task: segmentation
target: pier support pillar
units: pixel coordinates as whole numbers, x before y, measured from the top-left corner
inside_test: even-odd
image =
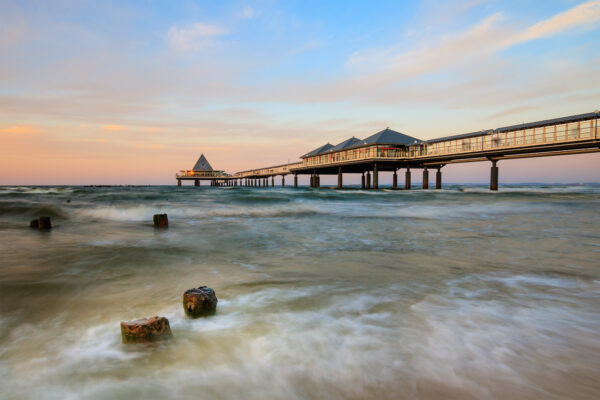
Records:
[[[405,189],[409,190],[411,187],[411,172],[409,167],[407,167],[407,170],[405,174]]]
[[[343,184],[343,180],[342,169],[340,166],[338,169],[338,182],[337,187],[338,189],[342,189]]]
[[[436,178],[436,189],[441,189],[442,187],[442,178],[441,167],[437,167]]]
[[[274,187],[275,185],[274,176],[272,176],[271,179],[271,186]]]
[[[320,175],[317,174],[316,177],[316,188],[320,188]]]
[[[396,189],[397,187],[398,179],[397,172],[398,171],[394,170],[393,177],[393,188]]]
[[[366,189],[371,189],[371,176],[370,171],[367,171],[366,176]]]
[[[285,175],[282,175],[281,186],[284,187],[285,187]]]
[[[294,188],[297,188],[298,186],[298,175],[296,174],[294,174]]]
[[[429,185],[429,172],[426,166],[423,171],[423,177],[422,188],[424,189],[428,189]]]
[[[177,186],[180,187],[182,186],[182,183],[180,179],[178,179],[177,182]]]
[[[490,186],[490,190],[495,191],[499,190],[498,189],[498,173],[497,160],[490,160],[492,161],[491,174]]]
[[[364,171],[361,176],[361,189],[365,189],[365,176]]]
[[[378,164],[374,163],[373,170],[373,189],[378,189],[378,172],[377,165]]]

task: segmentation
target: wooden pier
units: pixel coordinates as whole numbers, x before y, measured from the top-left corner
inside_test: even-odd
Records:
[[[221,171],[203,171],[197,170],[183,171],[175,176],[181,186],[181,180],[193,179],[198,186],[199,180],[211,180],[211,185],[263,187],[276,186],[275,177],[281,177],[280,185],[285,186],[286,175],[293,175],[293,187],[298,187],[298,175],[310,175],[310,187],[319,188],[321,175],[338,175],[337,188],[343,188],[343,173],[361,174],[361,188],[366,189],[379,189],[379,171],[393,171],[393,187],[398,188],[398,172],[405,170],[405,189],[410,189],[412,169],[423,170],[423,189],[429,189],[429,170],[435,171],[435,189],[442,189],[442,169],[446,164],[485,161],[491,162],[490,177],[490,190],[498,190],[500,160],[600,152],[600,138],[598,128],[599,110],[595,112],[516,125],[423,141],[392,130],[388,128],[364,139],[350,138],[334,146],[328,143],[302,156],[299,162],[239,172],[229,175]]]

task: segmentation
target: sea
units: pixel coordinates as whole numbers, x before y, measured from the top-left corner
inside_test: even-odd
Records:
[[[132,187],[0,186],[0,398],[5,399],[586,399],[600,399],[600,185],[529,185],[502,185],[497,193],[482,185],[445,185],[443,190],[383,190],[166,186]],[[119,322],[157,315],[169,318],[173,339],[150,344],[122,344]],[[212,317],[192,319],[184,314],[182,299],[184,290],[205,285],[216,290],[219,311]],[[28,221],[39,216],[51,216],[52,231],[31,230]],[[168,213],[169,229],[154,229],[151,218],[157,213]]]

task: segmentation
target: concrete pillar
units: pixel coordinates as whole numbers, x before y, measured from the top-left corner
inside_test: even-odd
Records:
[[[367,171],[366,176],[366,189],[371,189],[371,176],[370,171]]]
[[[297,188],[298,186],[298,175],[296,174],[294,174],[294,188]]]
[[[377,165],[378,164],[374,163],[373,172],[373,189],[378,189],[378,172]]]
[[[285,187],[285,175],[282,175],[282,181],[281,186],[284,187]]]
[[[364,171],[361,176],[361,189],[365,189],[365,176]]]
[[[397,188],[398,179],[397,172],[398,171],[394,170],[393,177],[393,188]]]
[[[436,189],[441,189],[442,187],[442,178],[441,167],[437,167],[436,178]]]
[[[491,160],[492,162],[491,173],[490,190],[495,191],[499,190],[498,189],[498,173],[497,160]]]
[[[177,186],[181,187],[182,185],[182,183],[180,179],[178,179],[177,182]]]
[[[426,166],[423,171],[423,179],[422,188],[424,189],[428,189],[429,177],[429,172]]]
[[[338,169],[338,182],[337,187],[338,189],[342,189],[343,183],[342,169],[340,166]]]
[[[408,166],[407,169],[405,176],[405,189],[407,189],[407,190],[411,188],[411,174],[410,169]]]

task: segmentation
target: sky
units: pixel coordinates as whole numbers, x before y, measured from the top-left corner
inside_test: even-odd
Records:
[[[594,111],[600,108],[600,1],[488,1],[284,1],[55,1],[0,0],[0,185],[67,184],[173,184],[176,171],[191,168],[203,152],[214,168],[232,172],[296,161],[299,156],[327,142],[337,143],[351,136],[363,138],[387,127],[417,138],[427,139]],[[600,182],[600,153],[499,162],[501,182]],[[444,166],[444,182],[486,182],[489,178],[489,162]]]

